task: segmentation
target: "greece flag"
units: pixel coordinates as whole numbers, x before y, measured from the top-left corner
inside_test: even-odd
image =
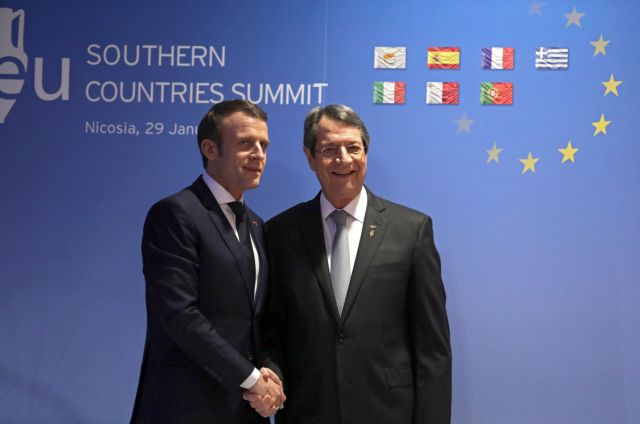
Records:
[[[536,69],[568,69],[569,50],[568,48],[546,47],[541,47],[536,50],[536,58],[535,65]]]

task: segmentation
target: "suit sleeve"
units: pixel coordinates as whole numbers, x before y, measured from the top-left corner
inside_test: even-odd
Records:
[[[215,379],[230,391],[237,390],[242,382],[250,375],[254,368],[250,361],[243,356],[219,334],[210,320],[198,310],[199,256],[200,235],[192,221],[181,206],[172,201],[161,201],[152,207],[145,222],[142,245],[143,267],[149,304],[153,314],[158,317],[164,330],[169,337],[185,354],[202,367]]]
[[[427,217],[423,222],[418,233],[411,270],[408,303],[410,332],[414,349],[416,398],[414,419],[416,424],[449,424],[451,411],[451,352],[448,320],[445,307],[446,297],[441,275],[440,259],[434,243],[431,219]]]

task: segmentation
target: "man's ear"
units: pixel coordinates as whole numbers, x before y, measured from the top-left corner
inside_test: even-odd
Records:
[[[206,157],[210,161],[215,161],[220,155],[219,149],[217,144],[212,140],[207,138],[202,141],[200,148],[202,155]]]
[[[316,172],[316,164],[315,159],[312,155],[310,150],[306,147],[304,147],[304,153],[307,159],[309,165],[312,171]]]

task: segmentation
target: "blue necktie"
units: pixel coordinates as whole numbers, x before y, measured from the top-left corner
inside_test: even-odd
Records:
[[[331,256],[331,279],[335,298],[339,314],[341,315],[343,308],[349,284],[351,271],[350,270],[350,263],[348,239],[348,234],[346,226],[347,214],[344,210],[336,209],[330,215],[336,226],[336,231],[333,242]]]
[[[245,207],[242,202],[235,201],[233,202],[227,203],[234,213],[236,218],[236,229],[238,233],[239,241],[243,248],[245,255],[246,266],[248,266],[251,283],[254,284],[255,278],[255,261],[248,227]]]

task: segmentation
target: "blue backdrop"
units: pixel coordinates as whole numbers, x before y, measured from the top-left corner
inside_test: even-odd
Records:
[[[151,203],[188,185],[202,170],[192,130],[212,102],[244,96],[268,111],[271,146],[262,186],[248,195],[250,205],[265,218],[314,195],[319,187],[302,154],[302,121],[311,106],[346,102],[361,114],[372,135],[367,183],[378,194],[431,214],[442,259],[454,353],[453,423],[640,423],[639,307],[640,180],[637,103],[640,99],[638,51],[640,4],[623,0],[567,2],[503,1],[294,1],[94,2],[1,0],[0,5],[0,291],[0,423],[126,423],[133,403],[145,335],[144,289],[139,248],[143,219]],[[460,84],[459,105],[426,105],[426,81],[454,81]],[[513,106],[480,105],[480,82],[513,82]],[[405,81],[407,101],[400,105],[373,105],[374,81]],[[568,47],[569,70],[535,70],[535,52],[537,47]],[[514,70],[481,70],[482,47],[515,47]],[[401,46],[407,49],[406,69],[373,69],[375,46]],[[427,47],[460,47],[459,70],[427,69]],[[562,163],[569,142],[579,151]],[[532,153],[529,169],[521,162]]]

